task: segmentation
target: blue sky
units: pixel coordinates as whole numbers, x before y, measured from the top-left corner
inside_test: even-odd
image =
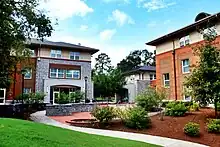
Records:
[[[137,49],[148,49],[152,51],[153,47],[147,47],[145,43],[160,36],[190,24],[194,21],[196,15],[201,12],[216,13],[220,11],[220,0],[42,0],[40,7],[47,11],[49,16],[54,20],[58,18],[58,25],[54,26],[55,30],[53,35],[48,39],[54,41],[63,41],[76,44],[81,43],[81,45],[98,48],[101,51],[94,56],[92,61],[101,52],[107,53],[111,58],[112,62],[114,65],[127,56],[130,51]]]

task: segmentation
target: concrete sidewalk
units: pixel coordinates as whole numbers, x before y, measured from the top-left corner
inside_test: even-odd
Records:
[[[113,137],[126,139],[139,141],[149,143],[163,146],[168,147],[208,147],[208,146],[190,142],[174,139],[163,137],[148,135],[135,133],[131,133],[118,131],[105,130],[99,129],[86,128],[71,126],[56,121],[50,118],[45,115],[45,111],[41,111],[31,114],[31,120],[33,120],[33,121],[46,124],[63,128],[85,133]]]

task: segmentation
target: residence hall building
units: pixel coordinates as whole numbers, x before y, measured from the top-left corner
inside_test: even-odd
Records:
[[[85,92],[85,83],[87,83],[87,98],[92,100],[93,96],[93,85],[91,79],[91,58],[93,54],[99,51],[98,49],[62,42],[54,42],[45,40],[43,41],[32,39],[26,43],[32,52],[31,60],[32,66],[27,68],[27,71],[24,76],[24,93],[37,92],[44,92],[46,95],[44,101],[47,103],[54,103],[55,98],[57,98],[61,92],[65,92],[67,94],[79,90]],[[18,95],[22,93],[22,75],[17,73],[14,74],[15,82],[11,86],[7,93],[11,93],[12,97],[8,97],[9,100]],[[18,71],[20,70],[22,65],[18,65],[17,70]]]
[[[195,22],[187,26],[168,34],[146,43],[147,45],[156,46],[156,83],[157,87],[166,87],[168,91],[170,100],[191,100],[191,96],[186,95],[184,92],[184,88],[183,84],[185,76],[189,75],[191,71],[191,65],[195,64],[199,57],[194,56],[193,53],[192,48],[200,45],[205,42],[202,33],[197,30],[204,28],[204,33],[208,31],[207,27],[208,28],[216,29],[217,37],[213,44],[218,47],[220,47],[220,13],[212,15],[205,13],[200,13],[195,17]]]

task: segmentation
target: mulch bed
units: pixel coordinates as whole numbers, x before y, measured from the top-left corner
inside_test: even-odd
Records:
[[[194,142],[211,146],[212,147],[220,147],[220,134],[215,134],[209,133],[208,134],[206,125],[207,123],[207,118],[213,118],[214,116],[214,111],[213,109],[204,108],[199,110],[201,111],[189,113],[186,116],[182,117],[174,117],[164,116],[164,121],[160,121],[158,115],[156,116],[151,117],[152,122],[152,126],[150,129],[138,130],[130,129],[125,127],[121,122],[117,122],[113,123],[105,129],[112,130],[116,130],[120,131],[129,132],[139,133],[152,135],[166,137],[183,140]],[[195,122],[200,124],[200,137],[190,137],[186,135],[183,133],[183,129],[186,123],[190,122],[189,121]],[[83,127],[87,127],[98,128],[98,126],[89,124],[86,126],[83,123]],[[78,127],[81,124],[77,124]]]

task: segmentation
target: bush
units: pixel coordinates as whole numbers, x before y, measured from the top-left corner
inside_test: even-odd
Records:
[[[200,128],[199,124],[191,122],[190,122],[186,124],[184,128],[184,133],[189,136],[196,137],[194,136],[199,136],[199,132]]]
[[[137,105],[143,108],[147,111],[152,111],[154,107],[155,108],[158,108],[159,104],[163,101],[162,100],[166,98],[166,95],[164,91],[158,89],[157,92],[155,88],[154,88],[149,87],[140,94],[136,97],[136,99]]]
[[[84,93],[79,90],[78,91],[72,92],[70,95],[70,100],[72,103],[76,102],[74,103],[79,103],[84,97]]]
[[[108,124],[112,119],[116,117],[116,115],[113,107],[106,106],[108,107],[97,107],[93,110],[91,114],[102,124]]]
[[[207,126],[208,128],[208,132],[213,133],[220,133],[220,119],[211,119],[208,124]]]
[[[65,94],[63,91],[62,93],[60,93],[59,97],[55,99],[55,103],[64,104],[66,104],[70,102],[70,99],[69,94]]]
[[[193,102],[191,106],[190,105],[190,110],[193,111],[199,111],[200,106],[199,105],[198,103]]]
[[[217,111],[220,111],[220,102],[218,102],[217,105]]]
[[[170,116],[182,116],[187,112],[187,108],[186,107],[183,103],[179,102],[169,102],[166,107],[165,115]]]
[[[144,108],[139,107],[135,107],[133,108],[129,108],[125,114],[123,120],[126,126],[130,128],[137,129],[149,128],[151,125],[151,121],[149,117],[148,118],[148,113],[146,112]]]

